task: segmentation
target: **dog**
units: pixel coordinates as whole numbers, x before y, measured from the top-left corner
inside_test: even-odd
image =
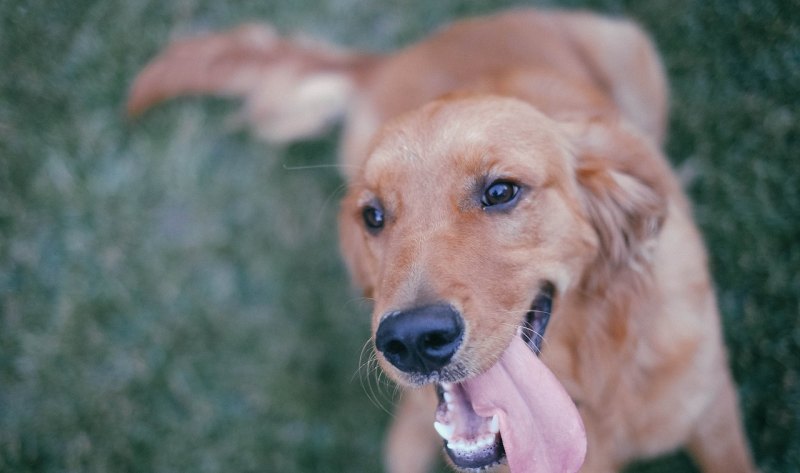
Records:
[[[755,472],[739,414],[702,240],[692,220],[690,206],[661,149],[666,136],[668,96],[665,74],[653,44],[635,23],[588,13],[520,9],[451,24],[420,42],[388,55],[350,51],[309,39],[281,36],[270,26],[249,24],[226,32],[176,41],[148,65],[133,82],[128,103],[129,114],[138,115],[158,102],[180,95],[213,94],[243,98],[245,116],[261,136],[280,143],[315,136],[339,119],[344,121],[340,163],[348,188],[340,209],[339,228],[342,254],[356,285],[373,301],[372,332],[376,356],[383,370],[405,389],[387,438],[386,470],[399,473],[426,472],[442,445],[449,463],[458,470],[509,469],[515,473],[569,471],[600,473],[620,471],[629,462],[686,447],[704,473]]]

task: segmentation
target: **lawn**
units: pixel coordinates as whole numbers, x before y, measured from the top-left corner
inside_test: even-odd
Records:
[[[168,103],[134,122],[121,112],[131,78],[170,38],[253,20],[271,21],[283,32],[300,31],[353,47],[385,51],[411,42],[453,18],[493,11],[511,5],[512,1],[406,0],[399,2],[316,0],[223,2],[208,0],[0,0],[0,472],[380,472],[381,441],[395,389],[362,367],[369,332],[368,305],[352,290],[338,255],[335,216],[342,183],[334,168],[311,166],[335,161],[336,131],[320,139],[281,147],[261,142],[226,119],[237,105],[221,99],[186,99]],[[683,177],[709,248],[733,367],[755,456],[764,473],[800,473],[800,51],[800,18],[796,0],[723,0],[571,1],[543,4],[583,8],[635,18],[652,34],[664,58],[671,84],[673,108],[667,152]],[[684,454],[631,467],[627,473],[696,472]]]

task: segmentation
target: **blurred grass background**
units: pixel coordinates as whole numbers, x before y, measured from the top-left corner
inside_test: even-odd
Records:
[[[334,162],[336,135],[281,148],[258,142],[247,132],[231,129],[224,117],[236,104],[214,99],[181,100],[162,106],[135,123],[123,118],[122,107],[131,78],[171,37],[256,19],[274,22],[283,32],[302,31],[351,47],[388,50],[413,41],[451,19],[494,11],[519,2],[478,0],[403,0],[398,2],[319,0],[221,2],[209,0],[0,0],[0,472],[273,472],[380,471],[381,441],[388,415],[373,402],[358,373],[360,351],[368,336],[367,306],[351,291],[336,248],[335,217],[341,182],[334,169],[292,170],[296,166]],[[538,4],[588,8],[638,20],[653,36],[663,54],[673,92],[669,155],[685,178],[710,250],[732,363],[755,456],[765,473],[800,472],[800,163],[800,7],[796,0],[629,0],[565,1]],[[696,471],[681,453],[632,467],[628,473]],[[391,387],[375,395],[389,406]]]

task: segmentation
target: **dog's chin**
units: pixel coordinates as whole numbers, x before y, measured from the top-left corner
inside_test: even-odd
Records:
[[[456,468],[466,471],[478,471],[488,469],[504,462],[505,452],[497,415],[490,418],[482,417],[475,412],[471,404],[469,392],[462,383],[466,378],[463,368],[456,363],[439,374],[427,376],[431,380],[416,380],[436,383],[436,389],[439,403],[436,412],[434,426],[444,442],[444,448],[451,462]],[[518,334],[535,354],[539,355],[545,331],[552,311],[553,285],[548,283],[543,285],[520,327]]]

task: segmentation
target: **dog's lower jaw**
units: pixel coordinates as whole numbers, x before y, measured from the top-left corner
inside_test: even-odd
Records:
[[[462,385],[449,383],[437,384],[436,390],[439,400],[434,427],[444,441],[444,449],[454,466],[468,471],[484,469],[500,463],[505,457],[500,430],[499,419],[496,415],[490,418],[480,417],[473,409],[468,394]]]

